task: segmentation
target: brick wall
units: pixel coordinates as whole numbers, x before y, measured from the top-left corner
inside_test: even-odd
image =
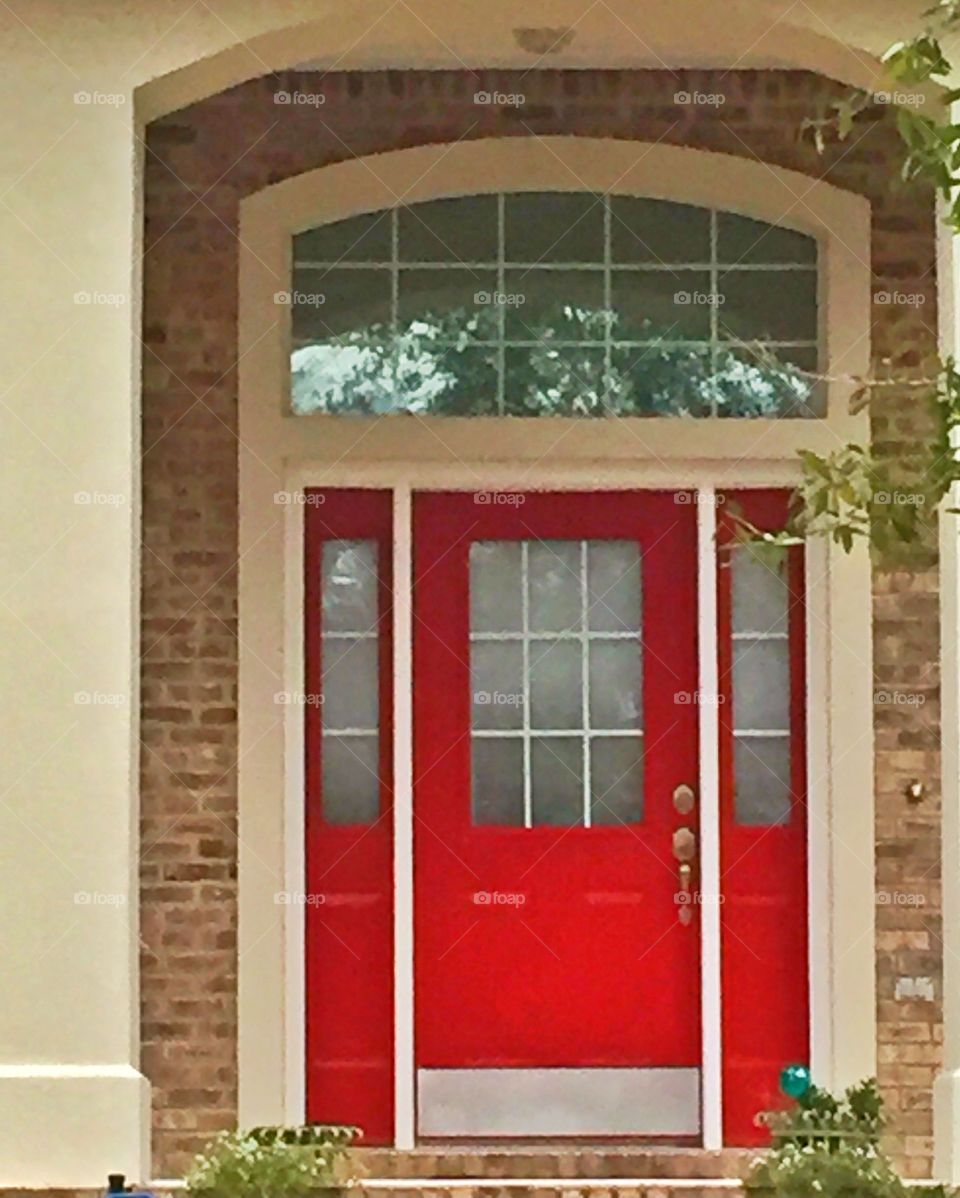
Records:
[[[851,138],[820,155],[796,136],[800,122],[841,91],[829,81],[801,72],[398,72],[272,76],[246,84],[154,123],[148,130],[145,187],[146,231],[143,368],[142,987],[143,1065],[154,1087],[155,1173],[177,1175],[211,1132],[235,1120],[236,1077],[237,299],[237,205],[244,196],[291,175],[354,156],[428,143],[494,136],[578,134],[696,146],[788,167],[869,197],[873,207],[874,288],[923,294],[923,307],[874,306],[874,353],[913,370],[936,343],[933,203],[892,186],[901,153],[889,112],[878,108],[860,121]],[[893,901],[878,906],[879,1070],[907,1170],[922,1176],[930,1164],[930,1085],[939,1058],[940,1023],[937,609],[935,561],[914,572],[880,568],[875,571],[878,887],[885,892],[923,895],[924,907]],[[927,430],[921,406],[913,398],[890,393],[874,416],[876,437],[901,452]],[[472,95],[479,90],[526,94],[522,109],[476,106]],[[275,105],[277,90],[325,93],[322,109]],[[932,978],[934,1000],[898,996],[898,978]],[[723,93],[722,108],[676,105],[675,92]],[[930,798],[912,809],[901,792],[914,776],[925,782]],[[885,701],[880,692],[922,696],[924,702]]]

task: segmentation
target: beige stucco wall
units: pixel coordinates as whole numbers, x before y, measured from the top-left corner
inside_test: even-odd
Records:
[[[246,77],[311,59],[336,68],[389,65],[539,65],[541,56],[519,47],[514,27],[573,29],[568,46],[542,60],[551,65],[796,65],[868,85],[877,67],[863,49],[878,51],[899,32],[910,6],[897,0],[793,6],[785,22],[780,0],[758,0],[737,10],[723,0],[589,6],[581,0],[555,0],[523,6],[479,0],[339,4],[308,0],[218,0],[216,6],[164,0],[13,0],[0,8],[0,96],[7,119],[0,151],[0,309],[0,495],[3,515],[0,536],[0,858],[3,878],[0,947],[5,979],[0,1028],[0,1184],[99,1184],[108,1168],[146,1177],[145,1085],[138,1074],[134,871],[137,519],[138,227],[139,122]],[[57,1153],[49,1152],[49,1129],[56,1128]]]

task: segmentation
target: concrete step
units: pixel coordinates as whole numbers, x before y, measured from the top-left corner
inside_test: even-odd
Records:
[[[388,1149],[354,1149],[351,1162],[355,1175],[363,1179],[476,1180],[494,1182],[506,1179],[531,1180],[578,1179],[598,1184],[609,1179],[682,1179],[685,1183],[706,1179],[737,1181],[745,1176],[757,1154],[747,1150],[708,1151],[700,1149],[627,1146],[587,1146],[551,1147],[534,1145],[510,1147],[472,1145],[468,1147],[424,1147],[403,1151]]]

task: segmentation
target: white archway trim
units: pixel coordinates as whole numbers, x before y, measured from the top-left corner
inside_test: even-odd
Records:
[[[514,6],[418,0],[415,11],[405,4],[388,10],[370,0],[361,0],[346,11],[327,0],[304,0],[292,20],[250,0],[232,0],[229,24],[185,20],[180,39],[158,39],[136,62],[139,78],[136,99],[139,120],[146,122],[261,75],[307,64],[328,71],[406,69],[685,69],[751,70],[773,68],[812,71],[850,86],[874,90],[896,90],[885,78],[880,58],[889,45],[904,34],[898,12],[855,14],[840,0],[829,0],[815,12],[801,5],[786,14],[778,0],[754,0],[747,6],[719,0],[675,0],[669,5],[636,5],[619,0],[585,10],[579,0],[556,0],[518,12]],[[542,31],[539,38],[523,37],[523,30]]]
[[[796,449],[826,450],[868,433],[864,418],[849,416],[841,388],[832,387],[826,420],[612,420],[293,417],[284,404],[289,363],[286,310],[273,296],[289,287],[291,233],[305,227],[416,200],[500,190],[586,190],[645,195],[726,209],[816,235],[822,244],[821,311],[832,370],[863,375],[869,367],[870,219],[867,201],[802,175],[730,156],[661,145],[562,137],[501,139],[405,150],[327,167],[277,184],[247,199],[241,206],[240,315],[240,885],[239,1006],[240,1118],[243,1124],[301,1119],[304,1107],[303,908],[274,901],[278,891],[303,891],[303,747],[299,708],[276,706],[277,691],[302,692],[302,508],[274,499],[311,485],[486,489],[785,486],[797,478]],[[809,577],[811,998],[814,1070],[823,1085],[842,1085],[875,1072],[872,668],[870,567],[865,553],[847,557],[820,544],[811,546]]]

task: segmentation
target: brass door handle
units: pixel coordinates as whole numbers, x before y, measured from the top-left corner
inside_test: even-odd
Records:
[[[696,856],[697,848],[696,834],[691,828],[683,826],[674,831],[672,839],[672,849],[675,859],[678,863],[678,877],[679,889],[675,899],[678,905],[678,916],[682,924],[688,925],[692,922],[691,895],[691,886],[693,871],[692,862]]]

